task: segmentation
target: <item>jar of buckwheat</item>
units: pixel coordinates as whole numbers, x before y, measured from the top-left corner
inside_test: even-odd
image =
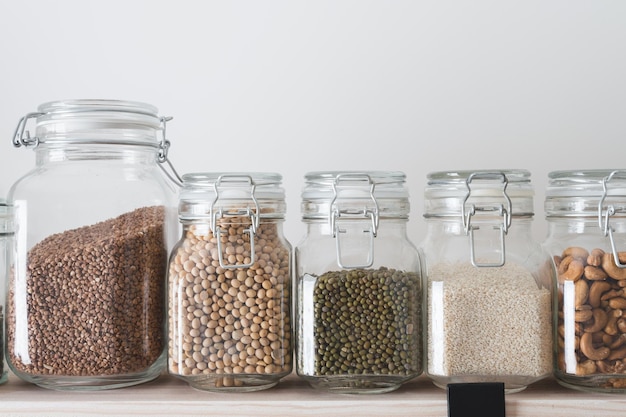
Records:
[[[159,116],[157,108],[145,103],[111,100],[67,100],[43,104],[20,120],[13,139],[14,146],[34,150],[36,164],[10,188],[8,198],[14,214],[14,252],[8,272],[6,315],[6,358],[11,370],[22,379],[46,388],[76,390],[94,390],[130,386],[157,378],[166,366],[165,310],[166,270],[169,250],[176,241],[178,224],[175,217],[176,189],[163,172],[161,162],[167,162],[168,141],[165,137],[165,118]],[[34,126],[34,134],[28,133],[31,122]]]
[[[626,393],[626,170],[607,170],[556,171],[550,173],[545,202],[545,210],[548,223],[548,235],[544,245],[554,259],[557,275],[555,285],[558,296],[554,301],[556,312],[556,342],[555,377],[559,383],[567,387],[581,390]]]
[[[179,218],[183,228],[182,237],[170,256],[168,285],[169,341],[169,373],[182,379],[196,389],[222,391],[255,391],[272,387],[292,370],[291,277],[291,247],[283,235],[282,227],[285,216],[285,198],[280,175],[273,173],[191,173],[183,176],[183,184],[179,200]]]

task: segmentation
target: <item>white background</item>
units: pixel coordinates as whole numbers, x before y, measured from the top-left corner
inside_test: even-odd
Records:
[[[319,170],[400,170],[406,173],[411,196],[410,238],[417,244],[424,237],[423,190],[428,172],[443,170],[511,168],[530,169],[536,190],[535,238],[545,238],[543,199],[548,171],[587,168],[626,168],[626,1],[581,0],[367,1],[178,1],[88,0],[24,1],[0,0],[0,196],[5,196],[11,184],[35,164],[33,151],[13,148],[10,141],[19,118],[45,101],[75,98],[105,98],[144,101],[159,107],[161,115],[175,116],[167,128],[172,144],[170,156],[180,173],[196,171],[269,171],[282,173],[287,194],[288,214],[285,232],[295,245],[305,232],[300,220],[300,196],[305,172]]]

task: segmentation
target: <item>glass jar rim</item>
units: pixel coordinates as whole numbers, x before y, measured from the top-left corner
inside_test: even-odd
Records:
[[[377,217],[386,218],[407,219],[410,209],[408,189],[405,185],[406,179],[405,173],[400,171],[369,171],[315,171],[305,174],[305,185],[301,193],[302,201],[301,208],[303,220],[328,220],[334,211],[339,211],[349,216],[358,213],[375,212]]]
[[[626,206],[626,169],[589,169],[587,170],[571,170],[553,171],[548,174],[549,179],[544,204],[545,213],[547,218],[562,217],[597,217],[603,213],[605,208],[612,206],[615,210],[614,216],[623,218],[626,213],[622,207]]]
[[[282,186],[282,174],[270,172],[193,172],[182,175],[182,186],[179,193],[179,218],[184,221],[201,220],[210,218],[222,209],[228,210],[233,209],[238,210],[246,207],[258,214],[259,218],[274,219],[283,219],[285,212],[285,192]]]
[[[531,184],[530,171],[523,169],[482,169],[480,170],[462,170],[430,172],[427,176],[427,184],[425,188],[424,213],[425,218],[451,217],[462,216],[464,209],[464,204],[471,201],[481,205],[488,205],[500,202],[511,203],[511,209],[510,216],[515,217],[532,217],[534,213],[533,201],[534,190]]]

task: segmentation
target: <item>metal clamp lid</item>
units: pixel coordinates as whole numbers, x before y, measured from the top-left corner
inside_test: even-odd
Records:
[[[623,171],[616,170],[613,171],[607,176],[602,179],[603,194],[598,204],[598,218],[599,226],[602,231],[604,236],[608,236],[613,254],[615,265],[620,268],[626,268],[626,264],[622,264],[619,259],[619,254],[614,240],[613,233],[614,229],[609,225],[610,217],[618,212],[622,212],[626,211],[626,207],[621,207],[617,209],[613,204],[608,204],[605,212],[604,209],[604,203],[607,198],[609,189],[608,184],[615,176],[619,175]]]
[[[333,197],[330,204],[331,210],[329,217],[330,226],[333,236],[336,240],[336,245],[337,263],[342,268],[366,268],[372,266],[374,259],[374,239],[377,235],[379,223],[379,208],[377,200],[374,194],[376,184],[368,174],[351,173],[337,175],[332,185]],[[369,219],[370,227],[362,231],[368,234],[369,238],[369,247],[367,259],[363,264],[348,265],[342,260],[341,241],[340,235],[347,234],[347,230],[341,228],[339,224],[343,220],[350,220],[354,221],[356,219]],[[339,195],[338,188],[342,181],[363,182],[369,189],[369,197],[373,203],[373,209],[365,207],[361,209],[350,208],[346,209],[341,209],[338,204]]]
[[[219,265],[225,269],[248,268],[255,264],[255,259],[254,239],[260,223],[260,211],[259,204],[255,195],[256,185],[252,177],[248,175],[229,174],[225,174],[219,176],[213,185],[215,196],[210,205],[210,210],[211,216],[210,223],[210,227],[216,237]],[[250,242],[250,262],[246,264],[228,264],[224,263],[221,238],[221,229],[217,221],[227,216],[245,216],[250,218],[250,227],[243,232],[249,234]],[[227,215],[221,206],[217,211],[214,207],[220,198],[220,192],[219,187],[224,180],[229,181],[245,182],[249,185],[250,198],[255,206],[253,211],[249,207],[235,211],[237,212],[229,211]]]
[[[476,267],[500,267],[504,265],[506,256],[505,245],[505,237],[511,225],[511,219],[512,205],[511,200],[506,191],[508,184],[508,177],[502,172],[476,172],[469,175],[465,183],[467,189],[467,193],[463,201],[461,208],[461,213],[465,234],[469,236],[470,240],[470,256],[472,265]],[[472,218],[478,212],[497,212],[500,217],[504,217],[502,223],[493,227],[500,230],[500,249],[501,253],[499,262],[489,263],[479,263],[476,259],[474,232],[480,228],[471,224]],[[502,194],[507,205],[502,204],[477,206],[473,204],[466,208],[467,202],[472,194],[471,183],[474,179],[485,180],[498,180],[502,185]]]
[[[27,128],[30,119],[37,119],[48,114],[52,115],[58,113],[66,116],[73,113],[103,112],[102,111],[133,114],[141,117],[156,118],[156,109],[151,106],[139,103],[105,100],[75,100],[77,101],[47,103],[39,107],[39,110],[49,109],[49,113],[45,111],[31,112],[20,118],[12,138],[12,142],[15,148],[24,147],[37,148],[43,141],[39,136],[31,137],[30,132]],[[159,126],[150,122],[150,126],[162,132],[161,140],[157,143],[138,141],[118,141],[100,138],[96,140],[73,139],[66,142],[76,144],[89,144],[112,145],[120,144],[153,147],[157,149],[157,160],[161,169],[172,182],[178,186],[182,186],[182,180],[168,157],[168,153],[171,143],[166,136],[166,123],[174,118],[168,117],[158,117]],[[162,165],[167,164],[171,173]],[[149,110],[141,110],[142,106],[146,106]],[[70,110],[63,107],[65,104]]]

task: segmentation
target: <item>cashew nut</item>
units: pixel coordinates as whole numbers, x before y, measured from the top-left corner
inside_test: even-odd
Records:
[[[611,352],[607,359],[612,360],[622,359],[626,358],[626,346],[623,346],[619,348],[619,349],[611,351]]]
[[[581,322],[585,322],[593,318],[593,310],[589,308],[583,308],[581,309],[576,310],[575,315],[575,321],[580,323]],[[587,306],[581,306],[584,307],[589,307]]]
[[[616,349],[623,345],[626,341],[626,334],[621,333],[617,336],[611,343],[606,345],[611,349]]]
[[[602,260],[602,267],[607,274],[612,278],[618,280],[622,280],[626,279],[626,268],[619,268],[616,264],[612,253],[604,253]],[[626,262],[626,252],[619,252],[618,255],[620,262]]]
[[[587,264],[596,267],[601,266],[602,262],[602,258],[605,252],[602,249],[596,248],[591,251],[591,252],[587,259]]]
[[[580,279],[575,282],[574,290],[575,294],[575,307],[577,308],[583,305],[587,301],[589,293],[589,287],[586,281]]]
[[[584,269],[584,275],[587,279],[596,281],[599,280],[604,280],[607,278],[607,274],[602,268],[589,265],[587,265]]]
[[[593,345],[592,338],[592,333],[585,333],[581,336],[580,343],[580,349],[583,354],[588,358],[596,361],[605,359],[609,356],[611,352],[609,348],[605,346],[600,347],[596,349]]]
[[[609,291],[608,291],[602,295],[600,299],[603,301],[613,299],[611,298],[621,297],[625,295],[624,290],[622,289],[613,289]]]
[[[593,322],[589,325],[585,325],[584,331],[588,333],[595,333],[601,331],[606,325],[608,321],[608,317],[606,312],[602,308],[597,308],[592,310]]]
[[[607,323],[604,328],[604,332],[609,335],[614,336],[618,334],[617,323],[617,319],[622,316],[622,309],[616,309],[611,311],[608,315],[608,319]]]
[[[609,306],[613,309],[626,309],[626,299],[621,297],[614,297],[609,300]]]
[[[567,247],[569,248],[565,249],[562,255],[563,258],[570,256],[581,260],[585,260],[589,257],[589,253],[585,248],[579,247]]]
[[[610,283],[605,281],[597,281],[592,283],[589,292],[588,300],[590,305],[595,308],[599,307],[600,305],[602,295],[611,288]]]
[[[559,271],[559,278],[565,280],[576,281],[582,277],[584,270],[584,266],[582,262],[578,259],[570,256],[563,258],[563,259],[559,266],[558,273]]]
[[[594,361],[592,360],[586,360],[586,361],[578,363],[576,367],[576,374],[579,375],[587,375],[592,374],[596,372],[596,365]]]

